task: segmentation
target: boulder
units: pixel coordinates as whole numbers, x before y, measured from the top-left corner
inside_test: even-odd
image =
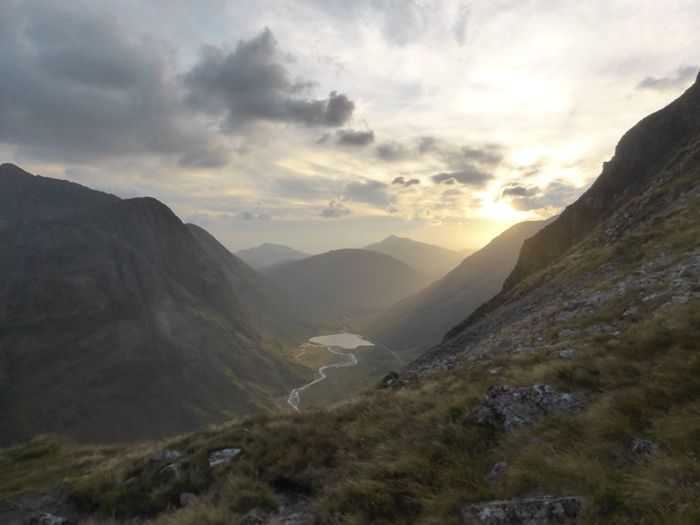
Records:
[[[178,464],[174,463],[169,463],[157,471],[156,475],[156,479],[162,482],[173,478],[177,476],[180,469]]]
[[[517,388],[505,385],[488,387],[484,404],[476,406],[466,414],[467,421],[481,425],[498,427],[510,431],[535,424],[550,413],[557,412],[572,413],[583,409],[583,400],[581,395],[559,392],[547,385],[537,384],[531,387]]]
[[[72,525],[72,522],[64,518],[47,512],[42,513],[34,514],[24,521],[22,525]]]
[[[383,389],[392,388],[396,388],[406,383],[406,381],[400,377],[398,373],[394,371],[391,371],[383,377],[380,382],[379,387]]]
[[[217,450],[210,453],[208,459],[210,469],[224,467],[230,464],[233,459],[243,453],[241,448],[230,447]]]
[[[507,463],[502,461],[494,464],[487,474],[484,476],[484,480],[490,485],[495,485],[501,482],[505,474],[507,467]]]
[[[193,493],[189,492],[182,492],[179,497],[179,503],[180,507],[188,507],[193,506],[199,503],[199,497]]]
[[[460,510],[463,525],[573,525],[579,523],[585,501],[580,497],[572,496],[559,497],[555,496],[542,496],[537,497],[485,502],[479,504],[463,506]]]
[[[642,455],[658,455],[662,453],[661,447],[656,443],[650,440],[645,439],[641,438],[632,438],[629,443],[629,447],[634,453]]]

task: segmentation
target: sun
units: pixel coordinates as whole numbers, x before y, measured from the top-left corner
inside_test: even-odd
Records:
[[[525,220],[533,216],[529,211],[521,211],[513,209],[508,202],[501,200],[484,199],[482,202],[482,206],[477,210],[477,217],[481,218],[496,219],[500,221],[513,223],[519,221]]]

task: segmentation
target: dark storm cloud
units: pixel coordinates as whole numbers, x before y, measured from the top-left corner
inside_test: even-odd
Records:
[[[571,203],[576,198],[580,190],[562,181],[553,181],[544,188],[530,187],[515,184],[507,186],[501,193],[501,198],[505,198],[509,200],[511,206],[516,210],[525,211],[536,210],[550,208],[561,208]]]
[[[695,79],[698,72],[698,66],[685,66],[677,69],[664,77],[657,77],[649,76],[640,81],[637,86],[640,89],[648,89],[661,91],[669,89],[673,89],[690,85]]]
[[[436,183],[453,184],[458,184],[468,186],[473,186],[478,187],[483,185],[493,177],[492,175],[481,171],[473,166],[456,172],[447,172],[434,175],[430,178]]]
[[[414,178],[408,179],[402,176],[397,176],[392,182],[392,184],[399,185],[406,187],[410,187],[411,186],[420,184],[420,180],[416,178]]]
[[[326,98],[317,100],[308,97],[311,81],[292,81],[270,30],[266,30],[252,40],[240,42],[231,54],[211,47],[186,75],[177,72],[174,49],[162,39],[142,36],[114,17],[98,13],[99,7],[47,0],[40,2],[0,2],[0,142],[14,146],[26,156],[74,162],[85,162],[117,156],[147,154],[167,155],[182,166],[216,168],[227,164],[229,154],[220,147],[222,137],[205,124],[206,117],[221,121],[226,132],[256,121],[269,121],[323,127],[337,127],[346,123],[353,113],[354,103],[345,95],[333,92]]]
[[[57,2],[21,3],[4,3],[0,15],[4,31],[0,37],[0,141],[18,146],[34,156],[75,159],[146,152],[173,153],[204,147],[207,134],[193,132],[179,101],[170,50],[162,40],[136,36],[112,18],[97,15]]]
[[[329,202],[327,207],[321,210],[320,216],[326,218],[338,218],[350,214],[350,209],[343,205],[342,202],[333,200]]]
[[[205,47],[200,60],[184,77],[188,103],[193,107],[216,116],[223,115],[222,128],[228,131],[237,131],[248,124],[261,121],[302,124],[311,126],[334,127],[341,126],[349,120],[354,110],[354,103],[345,95],[332,91],[326,99],[310,99],[307,95],[314,83],[301,80],[292,80],[279,52],[275,38],[269,29],[265,29],[260,35],[248,41],[240,40],[233,53],[215,47]]]
[[[336,134],[337,138],[337,144],[344,146],[352,146],[363,147],[371,144],[374,140],[374,131],[358,131],[350,129],[338,130]]]

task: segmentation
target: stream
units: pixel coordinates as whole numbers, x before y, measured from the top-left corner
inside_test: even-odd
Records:
[[[320,346],[326,346],[326,350],[333,354],[346,357],[344,361],[342,361],[321,366],[315,374],[312,381],[302,386],[292,389],[287,399],[287,404],[296,411],[299,411],[300,397],[300,393],[304,390],[326,379],[327,377],[326,371],[330,369],[357,366],[358,360],[354,353],[337,350],[334,348],[347,349],[353,349],[363,346],[374,346],[372,343],[355,334],[344,333],[313,337],[309,339],[309,343]],[[301,356],[306,350],[303,350],[297,357]]]

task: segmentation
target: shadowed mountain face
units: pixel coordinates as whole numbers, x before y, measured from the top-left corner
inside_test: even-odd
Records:
[[[480,250],[466,258],[462,263],[442,278],[415,294],[403,300],[369,323],[366,331],[370,336],[409,358],[415,358],[423,351],[438,343],[448,330],[483,303],[499,292],[505,279],[513,268],[524,240],[532,236],[549,221],[528,221],[517,224],[505,231]]]
[[[432,279],[438,279],[457,266],[465,256],[463,254],[445,248],[392,235],[379,242],[368,245],[363,249],[389,255],[428,276]]]
[[[165,435],[188,430],[226,417],[272,405],[272,396],[283,394],[303,371],[274,352],[278,344],[260,328],[270,320],[254,314],[276,300],[273,287],[231,255],[227,256],[203,230],[185,226],[167,207],[150,197],[124,200],[70,183],[32,176],[11,165],[0,166],[0,199],[14,202],[12,210],[3,209],[0,227],[0,369],[0,411],[3,415],[0,441],[23,439],[40,432],[57,432],[92,441],[111,441]],[[281,327],[277,335],[290,335]]]
[[[349,317],[356,320],[376,313],[425,285],[427,278],[421,273],[390,256],[365,250],[346,249],[328,252],[299,261],[278,265],[265,274],[271,281],[291,294],[296,300],[305,305],[316,319],[326,323],[337,323],[341,317]]]
[[[236,256],[241,259],[254,268],[261,270],[266,269],[281,263],[299,260],[309,257],[310,254],[282,245],[269,243],[265,243],[259,246],[234,252]]]
[[[526,277],[561,257],[570,247],[581,240],[615,211],[646,188],[660,172],[688,143],[700,127],[700,86],[697,81],[682,96],[666,107],[646,117],[624,135],[617,145],[614,156],[610,161],[604,164],[602,172],[591,188],[561,214],[560,218],[524,244],[522,253],[514,270],[506,282],[506,288],[510,288]]]
[[[549,225],[524,243],[517,263],[501,292],[449,331],[441,344],[433,348],[408,367],[408,372],[422,374],[455,366],[464,359],[476,360],[535,350],[546,347],[571,353],[589,347],[595,338],[613,338],[645,320],[664,316],[675,308],[683,310],[699,300],[700,238],[697,234],[700,205],[700,86],[697,82],[676,101],[641,121],[622,137],[615,153],[591,188]]]

